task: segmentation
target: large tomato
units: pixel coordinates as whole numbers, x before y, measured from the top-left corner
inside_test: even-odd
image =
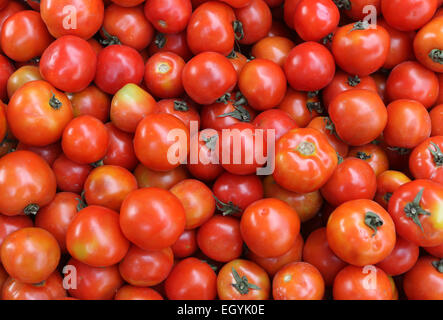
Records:
[[[182,31],[187,27],[192,11],[192,5],[190,0],[170,0],[166,1],[162,0],[151,0],[146,2],[144,9],[144,12],[147,18],[158,31],[164,33],[178,33]]]
[[[403,288],[408,299],[413,300],[443,300],[443,260],[429,256],[422,256],[415,265],[409,272],[405,274],[403,282]]]
[[[424,141],[413,150],[409,158],[409,165],[411,172],[416,179],[429,179],[441,184],[443,184],[443,136],[435,136]]]
[[[55,175],[57,186],[61,191],[78,193],[79,194],[82,192],[84,184],[89,174],[93,168],[90,164],[79,164],[69,159],[63,154],[55,160],[52,166],[53,171]]]
[[[85,89],[80,92],[72,94],[74,95],[70,98],[74,114],[74,116],[86,115],[90,115],[95,117],[103,122],[108,121],[110,112],[111,100],[109,96],[94,85],[90,85]]]
[[[381,5],[382,13],[388,24],[400,31],[411,31],[419,29],[432,18],[437,8],[437,0],[382,0]],[[413,14],[409,13],[413,12]]]
[[[443,21],[442,17],[438,17],[431,20],[431,21],[418,31],[413,43],[414,51],[416,57],[419,62],[427,68],[435,72],[443,72],[442,61],[442,56],[443,44],[442,40],[443,30]]]
[[[403,274],[411,269],[415,264],[419,256],[419,247],[415,244],[402,238],[397,236],[396,243],[394,248],[390,254],[385,259],[378,263],[377,262],[377,267],[381,268],[384,271],[389,275],[393,276],[397,276]]]
[[[271,60],[272,61],[283,67],[287,57],[292,49],[295,45],[293,41],[288,38],[284,37],[276,36],[268,36],[255,43],[251,50],[251,55],[255,57],[255,58]],[[235,54],[241,57],[238,53]]]
[[[241,35],[239,39],[239,43],[246,45],[253,44],[267,36],[272,24],[272,16],[271,11],[268,6],[266,2],[262,0],[251,0],[248,5],[244,6],[245,7],[235,9],[235,14],[237,21],[241,24],[242,28]]]

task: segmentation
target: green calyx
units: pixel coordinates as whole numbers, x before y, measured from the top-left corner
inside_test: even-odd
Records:
[[[30,204],[24,208],[24,214],[28,216],[33,215],[35,216],[38,212],[40,208],[41,207],[37,204]]]
[[[367,30],[369,27],[370,26],[368,22],[366,21],[359,21],[355,23],[354,24],[352,28],[349,32],[355,31],[358,30]]]
[[[432,261],[432,264],[437,271],[441,273],[443,273],[443,259],[439,260]]]
[[[373,212],[368,211],[365,215],[364,221],[366,225],[374,231],[373,235],[372,233],[372,237],[373,237],[377,234],[378,228],[382,226],[383,225],[383,221],[380,217],[380,216]]]
[[[350,10],[351,10],[352,6],[350,0],[333,0],[333,1],[339,9]]]
[[[88,206],[85,199],[85,191],[82,191],[81,196],[80,198],[75,198],[76,201],[77,199],[77,205],[76,207],[77,211],[80,211]]]
[[[429,147],[428,149],[431,153],[433,157],[434,163],[435,163],[437,167],[439,167],[443,166],[443,153],[440,148],[436,143],[432,142],[431,143],[432,147]]]
[[[158,33],[155,38],[154,43],[159,49],[161,49],[165,46],[166,42],[166,38],[164,34],[162,33]]]
[[[393,194],[392,192],[387,192],[383,197],[384,201],[385,200],[388,204]]]
[[[244,295],[248,294],[250,290],[261,290],[261,288],[254,284],[249,283],[248,280],[246,276],[240,277],[237,271],[236,271],[234,267],[232,269],[232,273],[235,282],[231,285],[242,295]]]
[[[213,196],[216,202],[216,207],[221,213],[222,211],[223,216],[231,215],[236,214],[241,212],[241,209],[237,206],[231,201],[230,201],[227,203],[225,203],[220,200],[214,195]]]
[[[417,194],[413,201],[406,204],[404,208],[404,212],[405,212],[407,217],[413,220],[414,223],[424,232],[423,228],[419,219],[420,215],[426,215],[430,216],[431,214],[432,213],[426,211],[421,207],[420,202],[422,198],[424,190],[424,188],[422,188]]]
[[[218,116],[219,117],[227,117],[229,116],[241,121],[242,122],[250,122],[251,120],[251,116],[248,110],[246,109],[241,105],[236,106],[235,103],[233,106],[235,110],[231,112],[226,113]]]
[[[347,82],[349,86],[354,87],[355,87],[361,83],[361,80],[359,76],[357,75],[353,76],[349,76]]]
[[[333,36],[335,34],[331,33],[329,34],[322,39],[321,41],[323,45],[327,45],[328,43],[332,42]]]
[[[232,22],[233,27],[235,36],[235,39],[238,41],[242,40],[244,37],[245,36],[243,27],[242,23],[238,20],[236,20]]]
[[[236,54],[235,50],[232,50],[230,54],[227,55],[228,60],[229,59],[233,59],[237,58],[237,52]]]
[[[53,109],[58,110],[63,106],[61,105],[63,105],[61,101],[57,99],[54,93],[52,93],[52,96],[49,101],[49,104]]]
[[[103,34],[105,39],[103,39],[99,41],[100,43],[101,44],[105,46],[117,45],[121,45],[121,42],[118,37],[110,34],[104,29],[106,28],[102,28]]]
[[[189,111],[189,107],[185,101],[177,100],[175,100],[174,103],[174,110],[178,111],[182,111],[184,112]]]
[[[104,165],[104,160],[102,159],[96,162],[92,163],[91,162],[91,166],[94,168],[96,168]]]
[[[443,50],[439,49],[432,49],[429,53],[429,55],[428,55],[431,60],[436,63],[443,64]]]
[[[219,136],[218,138],[218,134],[216,134],[214,135],[209,137],[203,136],[202,135],[202,139],[206,146],[209,150],[214,151],[216,150],[217,143]]]
[[[364,152],[359,152],[361,151],[357,152],[356,157],[357,158],[363,160],[367,160],[371,159],[372,156]]]

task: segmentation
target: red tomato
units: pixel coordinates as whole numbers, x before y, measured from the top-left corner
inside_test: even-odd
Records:
[[[394,223],[388,212],[375,202],[371,200],[360,199],[346,202],[333,211],[328,220],[326,231],[327,235],[328,243],[332,251],[341,259],[350,264],[361,267],[378,263],[387,257],[391,253],[394,248],[396,240],[396,236]]]
[[[107,152],[109,140],[109,134],[104,124],[94,117],[85,114],[74,119],[65,127],[62,138],[62,147],[65,154],[69,159],[80,164],[94,163],[103,159]]]
[[[57,186],[61,191],[77,193],[79,194],[82,192],[84,184],[89,174],[93,168],[90,164],[79,164],[69,159],[63,154],[55,160],[52,166],[53,171],[55,175]]]
[[[181,261],[175,265],[165,282],[165,286],[166,296],[171,300],[211,300],[215,299],[217,292],[217,277],[215,273],[208,264],[195,258],[188,258]]]
[[[397,276],[402,274],[410,270],[415,264],[419,256],[419,247],[413,243],[402,238],[397,236],[396,244],[393,250],[390,255],[376,265],[388,274],[392,276]]]
[[[278,36],[268,36],[255,43],[251,50],[251,54],[256,58],[261,59],[265,59],[270,60],[282,67],[283,67],[286,60],[291,50],[295,46],[294,42],[287,38]]]
[[[289,28],[294,29],[294,18],[297,7],[300,1],[301,0],[287,0],[285,1],[284,2],[284,21]]]
[[[232,125],[243,122],[250,122],[254,119],[256,115],[256,111],[246,104],[240,104],[235,102],[231,99],[226,103],[222,102],[203,106],[200,111],[201,119],[201,127],[204,129],[214,129],[220,131],[228,128]],[[220,133],[220,139],[221,137],[221,131]]]
[[[132,285],[139,287],[155,286],[165,280],[168,276],[173,266],[174,258],[172,249],[168,247],[164,249],[154,251],[141,249],[136,246],[132,245],[124,258],[119,265],[119,270],[121,275],[125,281]]]
[[[126,285],[118,289],[118,290],[114,298],[114,300],[163,300],[163,298],[158,292],[153,289],[149,288],[141,288],[128,285]]]
[[[50,32],[54,37],[58,38],[64,35],[74,35],[82,38],[86,40],[90,38],[99,31],[100,28],[103,23],[104,13],[104,4],[102,0],[41,0],[40,3],[41,16]],[[76,15],[75,20],[73,17],[74,11]]]
[[[66,245],[71,256],[79,261],[95,267],[106,267],[111,266],[121,261],[126,254],[129,248],[129,242],[124,236],[119,225],[119,216],[117,212],[101,206],[91,205],[79,211],[72,221],[68,228],[66,235]],[[104,233],[107,237],[103,237]]]
[[[40,74],[39,67],[37,66],[26,65],[15,70],[11,65],[11,70],[15,72],[11,73],[7,80],[7,94],[10,99],[16,91],[28,82],[38,80],[44,80]],[[3,68],[3,75],[5,71],[7,72],[6,64],[2,63]],[[4,59],[0,59],[0,61]]]
[[[29,146],[21,142],[19,142],[16,148],[16,150],[25,150],[30,151],[35,153],[41,157],[51,166],[52,166],[54,162],[62,153],[62,151],[60,143],[59,142],[42,147]]]
[[[175,34],[166,34],[158,33],[155,37],[155,41],[153,41],[149,47],[148,51],[150,56],[158,52],[171,52],[175,53],[179,55],[186,61],[187,61],[193,56],[188,46],[186,38],[186,32],[182,32]]]
[[[233,51],[227,56],[233,65],[236,71],[238,76],[239,76],[240,73],[244,66],[248,61],[247,57],[242,54],[241,53],[236,51]]]
[[[84,90],[80,92],[73,94],[71,101],[74,116],[86,115],[90,115],[95,117],[101,121],[104,122],[108,121],[110,112],[111,100],[109,96],[105,93],[93,85],[91,85]]]
[[[350,18],[355,21],[359,21],[364,19],[367,15],[369,12],[363,8],[368,5],[373,6],[375,6],[376,11],[377,15],[380,15],[381,9],[381,0],[348,0],[350,1],[345,0],[340,2],[344,3],[349,2],[350,4],[349,8],[345,6],[344,7],[344,13]]]
[[[179,199],[170,192],[159,188],[143,188],[131,192],[126,198],[123,203],[120,212],[120,225],[124,235],[133,243],[143,249],[148,250],[159,250],[173,245],[183,232],[185,227],[186,219],[185,211]]]
[[[439,300],[443,299],[443,283],[442,260],[429,256],[422,256],[412,269],[404,276],[403,283],[403,287],[406,295],[409,300]]]
[[[252,123],[257,129],[263,130],[267,133],[273,130],[275,134],[275,141],[278,141],[281,137],[292,129],[298,128],[297,122],[290,117],[288,113],[278,109],[270,109],[261,113],[256,117]]]
[[[107,153],[102,161],[106,165],[111,165],[120,166],[129,170],[132,171],[134,170],[138,163],[135,153],[133,143],[133,136],[130,134],[122,131],[117,128],[111,123],[108,123],[105,125],[109,134],[109,143]]]
[[[413,42],[415,56],[420,63],[427,68],[435,72],[443,72],[441,61],[442,45],[443,44],[441,40],[443,33],[443,20],[441,16],[432,19],[431,21],[419,30]]]
[[[372,168],[376,176],[377,176],[389,169],[389,162],[388,157],[386,153],[383,148],[376,144],[372,143],[359,147],[354,147],[350,149],[348,156],[351,157],[355,157],[359,159],[363,160],[369,164]]]
[[[278,108],[288,113],[291,118],[297,123],[298,127],[304,128],[308,125],[313,118],[317,116],[324,111],[319,98],[318,95],[312,92],[306,93],[308,92],[295,91],[290,88],[288,88],[285,96],[279,105]]]
[[[349,150],[349,146],[340,139],[337,134],[330,118],[328,117],[315,117],[308,125],[307,127],[316,129],[326,135],[327,139],[330,144],[337,152],[344,159],[348,154]]]
[[[126,7],[133,7],[138,5],[144,2],[146,0],[110,0],[113,2],[121,6]]]
[[[235,9],[235,14],[237,21],[241,23],[242,27],[241,35],[239,39],[238,38],[239,43],[247,45],[255,43],[260,40],[267,36],[272,24],[272,16],[271,11],[265,1],[261,0],[251,0],[246,6],[239,8]]]
[[[441,184],[443,184],[443,136],[436,136],[426,140],[416,147],[413,150],[409,158],[409,165],[412,175],[417,179],[429,179]]]
[[[431,136],[443,136],[443,128],[440,123],[443,123],[443,104],[440,104],[432,109],[430,112],[431,122],[432,128],[431,132]]]
[[[296,90],[307,91],[317,91],[327,86],[333,79],[335,71],[335,67],[334,58],[327,48],[320,44],[313,42],[305,42],[292,49],[288,56],[284,66],[285,73],[291,87]]]
[[[2,265],[11,277],[21,282],[32,284],[37,284],[47,279],[55,271],[60,259],[60,249],[56,239],[47,231],[43,229],[30,227],[20,229],[8,235],[5,239],[1,247],[1,257]]]
[[[164,33],[178,33],[185,30],[191,16],[192,10],[192,5],[190,0],[170,0],[166,1],[162,0],[150,0],[145,3],[144,12],[147,18],[158,31]]]
[[[74,92],[79,92],[87,88],[94,78],[97,62],[97,56],[89,43],[83,39],[73,36],[63,36],[55,41],[44,51],[40,61],[40,71],[43,78],[49,82],[55,87],[63,91]]]
[[[185,258],[190,256],[194,254],[198,249],[196,237],[196,232],[193,228],[193,230],[186,230],[182,233],[178,239],[171,247],[173,251],[174,255],[174,257],[179,258]]]
[[[32,219],[28,216],[23,215],[15,216],[8,216],[1,214],[0,217],[0,246],[8,235],[20,229],[25,228],[29,228],[34,226]]]
[[[15,69],[12,64],[11,64],[7,58],[0,54],[0,100],[4,100],[8,97],[7,90],[7,86],[9,82],[13,82],[16,77],[12,78],[11,80],[9,80],[9,79],[13,73],[14,73]]]
[[[387,23],[396,29],[402,31],[410,31],[419,29],[429,21],[433,16],[437,8],[437,0],[382,0],[381,5],[382,13]],[[413,12],[413,14],[409,13]]]
[[[389,201],[392,196],[393,192],[397,190],[400,186],[411,181],[411,179],[401,172],[391,170],[387,170],[377,176],[377,192],[375,198],[375,200],[387,210]]]
[[[56,190],[56,180],[54,174],[49,166],[44,159],[32,152],[28,151],[18,151],[7,154],[0,159],[0,213],[10,216],[24,214],[36,214],[40,207],[47,205],[54,198]]]
[[[151,170],[147,168],[140,163],[136,168],[134,172],[139,188],[154,187],[160,188],[168,190],[181,181],[189,177],[189,175],[184,167],[180,166],[172,170],[164,172],[160,172]]]
[[[441,244],[441,245],[433,247],[424,247],[423,249],[430,254],[434,256],[439,258],[443,258],[443,244]]]

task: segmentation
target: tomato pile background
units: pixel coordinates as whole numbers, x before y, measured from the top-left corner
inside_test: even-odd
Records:
[[[104,0],[56,0],[26,1],[0,0],[0,220],[0,286],[2,299],[198,299],[339,299],[443,299],[443,9],[441,0]],[[268,176],[255,174],[265,164],[256,158],[248,164],[246,154],[269,156],[267,147],[275,143],[275,170]],[[182,163],[169,162],[168,151],[176,141],[168,139],[169,132],[183,132],[185,153],[174,153]],[[243,153],[240,163],[210,161],[227,151]],[[220,133],[237,129],[243,142],[238,146]],[[189,147],[194,134],[198,136],[195,162]],[[246,132],[260,129],[267,134],[263,140]],[[269,130],[275,131],[275,141],[269,141]]]

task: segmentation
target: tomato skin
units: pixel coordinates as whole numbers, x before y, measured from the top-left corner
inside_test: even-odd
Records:
[[[34,284],[41,282],[47,279],[56,268],[60,259],[60,249],[56,240],[49,232],[43,229],[31,227],[20,229],[8,235],[3,242],[1,249],[1,260],[4,268],[11,277],[25,283]]]
[[[288,251],[293,245],[300,230],[300,220],[296,211],[283,201],[272,198],[268,198],[257,201],[247,207],[242,216],[240,225],[242,237],[249,249],[258,255],[264,258],[275,257],[282,255]]]
[[[383,148],[373,143],[372,143],[359,147],[354,147],[350,149],[348,156],[351,157],[355,157],[363,160],[369,164],[372,168],[376,176],[377,176],[389,169],[389,160],[387,155]]]
[[[232,7],[235,8],[242,8],[250,4],[251,2],[251,0],[222,0],[222,2],[224,2],[228,4]]]
[[[285,266],[274,276],[272,285],[273,287],[273,296],[275,300],[322,300],[324,295],[325,285],[321,273],[311,264],[304,262],[295,262]]]
[[[441,125],[440,124],[442,123],[443,119],[443,104],[440,104],[432,109],[430,113],[432,130],[431,131],[431,136],[443,136],[443,129]]]
[[[155,39],[148,48],[148,52],[150,56],[158,52],[171,52],[175,53],[179,55],[187,62],[193,56],[188,46],[186,38],[186,31],[180,33],[174,34],[165,34],[157,33]]]
[[[375,201],[382,205],[386,209],[388,208],[388,204],[389,200],[393,193],[395,191],[402,185],[411,181],[411,179],[401,172],[392,170],[388,170],[377,176],[377,192],[375,197]]]
[[[387,97],[390,102],[401,99],[406,99],[415,100],[423,104],[428,109],[436,103],[439,92],[439,85],[438,78],[435,73],[427,69],[418,63],[413,61],[408,61],[400,64],[395,67],[390,74],[387,80],[386,87],[387,85]]]
[[[64,130],[62,138],[62,149],[66,156],[71,160],[81,164],[87,164],[96,162],[103,159],[107,151],[109,140],[109,134],[104,124],[100,120],[88,115],[84,115],[73,119],[72,121],[68,123]]]
[[[54,37],[58,38],[64,35],[74,35],[87,40],[100,30],[104,17],[104,5],[102,0],[41,0],[40,3],[41,16],[49,30],[49,31]],[[65,28],[63,23],[66,19],[66,12],[63,8],[70,5],[74,6],[77,10],[77,28]]]
[[[200,111],[201,119],[201,127],[204,129],[212,129],[220,131],[220,138],[222,129],[226,129],[235,124],[243,122],[251,122],[255,117],[257,112],[248,105],[243,106],[246,111],[239,116],[234,117],[229,114],[238,110],[232,101],[228,101],[226,104],[222,102],[203,106]],[[225,115],[222,117],[220,116]]]
[[[98,54],[97,67],[95,78],[95,82],[100,89],[105,92],[110,94],[114,94],[124,86],[129,83],[138,84],[142,82],[144,69],[144,63],[140,54],[134,49],[128,46],[122,45],[112,45],[105,48]]]
[[[33,146],[45,146],[57,142],[60,138],[66,125],[72,120],[73,114],[70,102],[65,94],[55,89],[52,85],[45,81],[41,80],[29,82],[16,91],[9,103],[7,110],[8,123],[12,132],[17,139],[26,144]],[[28,132],[33,132],[32,136]]]
[[[79,92],[87,88],[94,78],[97,62],[97,56],[89,43],[81,38],[73,36],[63,36],[53,42],[43,53],[40,62],[40,72],[44,79],[60,90],[70,92]]]
[[[382,26],[378,25],[374,28],[358,29],[351,31],[355,27],[355,23],[338,28],[333,37],[332,44],[332,52],[338,66],[344,71],[353,75],[366,76],[380,69],[386,61],[389,53],[390,43],[389,33]]]
[[[10,99],[16,91],[21,87],[28,82],[38,80],[43,80],[38,67],[36,66],[26,65],[15,70],[12,67],[13,73],[7,78],[7,95]],[[4,64],[1,65],[5,66]]]
[[[61,191],[70,192],[80,194],[83,189],[84,183],[92,169],[93,169],[91,165],[87,164],[79,164],[69,159],[63,154],[55,160],[52,166],[53,171],[55,175],[57,186]]]
[[[126,254],[129,248],[129,242],[124,236],[119,226],[119,217],[118,213],[105,207],[91,205],[79,211],[69,226],[66,235],[66,245],[68,250],[72,257],[82,262],[94,267],[106,267],[111,266],[121,261]],[[101,237],[102,234],[107,234],[106,238]],[[96,245],[91,247],[91,242]]]
[[[443,72],[443,68],[437,59],[430,58],[430,55],[433,49],[440,49],[443,44],[441,40],[443,29],[443,19],[439,16],[434,18],[427,24],[419,30],[414,40],[413,45],[415,55],[418,61],[424,66],[428,69],[437,72]]]
[[[12,1],[8,1],[8,4],[1,10],[0,11],[0,34],[3,27],[4,22],[10,17],[14,14],[18,12],[23,11],[28,9],[25,5],[20,2]]]
[[[407,272],[414,266],[418,259],[419,255],[419,247],[413,243],[402,238],[397,236],[396,244],[393,250],[390,255],[376,265],[388,274],[392,276],[397,276]]]
[[[278,36],[269,36],[262,39],[255,43],[251,50],[251,54],[256,58],[270,60],[282,67],[283,67],[286,60],[290,52],[295,45],[294,42],[287,38]]]
[[[174,260],[173,251],[169,247],[161,250],[155,251],[144,250],[132,245],[124,258],[119,265],[119,270],[121,275],[125,281],[134,286],[141,287],[155,286],[165,280],[168,276],[173,266]]]
[[[289,87],[286,92],[285,96],[277,108],[288,113],[291,118],[297,123],[298,127],[303,128],[307,126],[313,118],[318,117],[321,107],[320,101],[317,95],[311,97],[308,92],[295,91]]]
[[[443,258],[443,244],[441,244],[441,245],[433,247],[423,247],[424,250],[430,254],[435,257],[442,258]]]
[[[328,243],[331,249],[339,258],[348,263],[357,266],[371,265],[379,262],[386,258],[392,251],[395,245],[396,237],[394,222],[386,210],[372,200],[359,199],[346,202],[333,211],[328,220],[326,231],[327,235]],[[379,224],[374,224],[374,221],[368,223],[367,220],[368,213],[376,214]]]
[[[108,34],[104,34],[103,30],[101,32],[106,40],[111,40],[105,36],[109,34],[118,38],[123,45],[126,45],[140,51],[146,48],[151,43],[154,36],[154,29],[150,22],[145,17],[142,6],[130,7],[122,7],[115,4],[112,4],[105,9],[103,25],[102,29],[104,29]]]
[[[237,73],[237,75],[238,77],[240,73],[244,66],[248,62],[248,58],[244,55],[239,52],[233,50],[229,56],[227,56],[233,65]]]
[[[412,269],[404,276],[403,287],[406,295],[409,300],[441,300],[443,297],[442,282],[443,284],[443,274],[434,267],[432,263],[440,263],[439,259],[429,256],[422,256]]]
[[[24,283],[16,279],[10,277],[7,279],[2,287],[1,294],[1,300],[57,300],[65,298],[67,295],[66,291],[63,287],[63,280],[61,276],[57,272],[53,272],[44,282],[44,284],[36,284],[36,285]]]
[[[144,12],[146,17],[159,32],[166,33],[178,33],[185,30],[191,16],[192,10],[192,5],[190,0],[170,0],[166,1],[160,0],[148,0],[144,7]]]
[[[173,245],[183,232],[185,227],[186,219],[185,211],[179,199],[169,191],[158,188],[143,188],[131,192],[123,202],[120,212],[120,225],[124,235],[133,243],[143,249],[148,250],[159,250]]]
[[[332,122],[329,117],[315,117],[306,127],[316,129],[321,132],[325,135],[329,143],[337,152],[343,159],[348,155],[349,151],[349,146],[339,138],[338,138],[334,128],[331,127]]]
[[[0,54],[0,100],[4,100],[8,97],[7,92],[7,85],[12,74],[14,73],[15,69],[12,64],[11,64],[7,58]]]
[[[182,73],[183,85],[186,92],[191,98],[194,101],[199,104],[212,104],[226,93],[232,92],[237,82],[237,74],[229,59],[216,52],[205,52],[195,55],[185,66]],[[242,72],[243,73],[247,65],[246,65]]]
[[[317,91],[327,86],[333,79],[335,71],[335,67],[334,58],[327,48],[322,45],[315,42],[305,42],[292,49],[287,58],[284,67],[285,74],[292,88],[296,90],[307,91]]]
[[[24,62],[36,57],[40,56],[53,40],[48,31],[39,13],[32,10],[24,10],[13,15],[4,22],[1,32],[1,47],[4,53],[10,58],[15,61]]]
[[[387,0],[382,0],[381,5],[382,13],[387,23],[396,29],[402,31],[411,31],[419,29],[431,19],[437,8],[437,0],[427,0],[423,1],[407,0],[406,1],[396,0],[391,1]],[[411,13],[412,11],[414,14],[409,15],[406,13]]]
[[[376,92],[367,90],[353,89],[343,92],[335,97],[329,106],[329,111],[330,117],[335,126],[336,131],[338,135],[343,141],[352,146],[359,146],[367,144],[378,138],[385,128],[388,121],[388,113],[383,102]]]
[[[66,244],[66,235],[68,227],[78,212],[77,207],[81,198],[78,194],[67,192],[59,192],[48,205],[40,209],[40,210],[36,216],[35,222],[35,226],[49,231],[56,239],[62,253],[67,253]]]
[[[341,269],[343,269],[347,264],[335,255],[333,251],[330,248],[327,239],[327,235],[326,228],[319,228],[311,233],[307,239],[303,248],[303,261],[311,264],[319,270],[325,282],[325,286],[332,286],[335,277]]]
[[[74,116],[86,115],[90,115],[95,117],[101,121],[104,122],[108,121],[109,117],[111,102],[110,97],[95,86],[92,85],[81,91],[72,95],[71,102]]]
[[[410,155],[409,160],[409,165],[412,175],[417,179],[429,179],[441,184],[443,184],[443,172],[441,151],[443,147],[443,136],[436,136],[426,140],[416,147],[414,149]],[[434,154],[430,152],[434,152]]]
[[[272,23],[272,16],[271,11],[265,1],[261,0],[251,0],[248,5],[234,10],[237,20],[241,22],[243,29],[244,33],[244,37],[239,40],[239,43],[247,45],[255,43],[265,37],[269,31],[271,27]]]
[[[192,258],[186,258],[175,265],[165,282],[165,286],[166,296],[171,300],[211,300],[215,299],[217,292],[217,277],[215,273],[208,264],[200,260],[190,257]]]
[[[294,23],[294,18],[296,10],[296,9],[300,1],[301,0],[286,0],[284,3],[284,21],[289,28],[293,29],[295,28]]]
[[[243,249],[243,241],[240,230],[240,222],[236,219],[231,217],[219,215],[215,215],[207,221],[198,229],[197,236],[197,240],[198,246],[206,256],[216,261],[223,262],[228,262],[238,258],[241,256]]]
[[[181,96],[184,91],[181,75],[186,62],[177,54],[169,52],[158,53],[150,57],[145,67],[144,81],[151,93],[156,96],[162,98],[172,98]]]
[[[336,152],[327,140],[324,134],[312,128],[304,128],[302,129],[294,129],[289,132],[280,138],[276,147],[275,170],[273,176],[276,182],[282,187],[290,191],[300,193],[308,193],[313,192],[319,189],[327,182],[334,172],[338,163]]]
[[[139,188],[155,187],[168,190],[181,181],[190,177],[184,166],[180,166],[172,170],[163,172],[154,171],[147,168],[141,164],[139,164],[134,171],[134,174],[137,180]]]
[[[33,204],[39,207],[45,206],[54,198],[56,190],[56,182],[54,174],[44,159],[32,152],[28,151],[15,151],[0,158],[0,212],[5,215],[12,216],[23,214],[24,210],[28,205]]]
[[[118,290],[114,298],[114,300],[164,300],[162,296],[156,291],[154,289],[148,288],[142,288],[136,287],[129,285],[125,285],[119,289]]]
[[[174,257],[179,258],[185,258],[190,256],[194,254],[198,249],[196,237],[196,232],[193,228],[192,230],[186,230],[182,233],[178,239],[171,247],[173,251],[174,255]]]
[[[89,175],[85,182],[84,189],[84,195],[86,202],[90,205],[97,205],[106,207],[112,210],[119,211],[122,203],[126,196],[132,191],[138,188],[136,179],[128,170],[119,166],[104,165],[94,169]]]
[[[430,180],[421,180],[419,179],[405,184],[399,187],[393,194],[389,202],[388,210],[395,223],[397,234],[405,239],[423,247],[431,247],[440,245],[443,241],[443,229],[442,222],[443,210],[441,206],[443,194],[443,186]],[[422,209],[432,214],[431,215],[417,214],[417,217],[424,231],[415,223],[413,219],[407,216],[408,210],[407,204],[411,202],[410,207],[414,200],[423,188],[423,194],[420,200],[419,204]]]
[[[431,120],[429,114],[424,106],[420,102],[412,100],[401,99],[393,102],[387,106],[388,120],[385,128],[383,132],[384,139],[389,146],[404,148],[414,148],[431,136]]]
[[[270,109],[261,113],[256,117],[252,123],[257,129],[265,130],[265,134],[269,130],[275,130],[275,141],[279,141],[279,138],[291,130],[298,127],[295,121],[285,112],[278,109]]]
[[[240,74],[238,84],[240,90],[247,100],[251,107],[257,110],[265,110],[276,107],[283,100],[287,87],[285,75],[280,66],[270,60],[262,59],[254,59],[246,64],[243,68]]]
[[[29,228],[34,226],[33,222],[29,216],[22,215],[16,216],[8,216],[1,214],[0,217],[0,246],[8,235],[20,229],[25,228]]]
[[[75,268],[77,279],[77,288],[70,288],[68,291],[71,297],[83,300],[109,300],[113,299],[116,292],[124,283],[124,281],[120,275],[117,265],[106,267],[93,267],[72,258],[68,261],[67,266]],[[74,277],[74,273],[68,273],[66,276]]]
[[[334,300],[392,300],[393,295],[391,282],[385,272],[379,268],[373,267],[376,269],[366,269],[363,267],[358,267],[350,265],[341,270],[337,275],[334,281],[333,290],[333,296]],[[367,290],[368,282],[373,285],[374,285],[373,289]],[[371,276],[372,281],[368,281],[368,276]]]
[[[35,153],[41,157],[51,166],[52,166],[54,162],[62,153],[61,145],[58,142],[53,144],[42,147],[29,146],[21,142],[19,142],[16,148],[16,150],[25,150],[30,151]]]
[[[217,289],[219,300],[267,300],[270,295],[271,285],[269,277],[263,269],[253,262],[241,259],[236,259],[224,265],[219,272],[217,278]],[[233,274],[233,270],[235,270],[241,278],[246,277],[249,284],[252,284],[260,288],[260,290],[254,289],[249,289],[247,293],[240,293],[232,284],[237,283]]]
[[[350,0],[351,7],[350,10],[344,10],[345,15],[350,18],[354,21],[358,21],[362,20],[366,17],[367,13],[364,9],[365,6],[370,5],[375,6],[376,11],[378,15],[380,14],[381,10],[381,0]]]
[[[293,22],[295,29],[299,36],[305,41],[319,41],[335,30],[338,25],[340,18],[340,13],[336,5],[330,0],[301,0],[296,8]],[[313,26],[317,26],[314,29]]]

